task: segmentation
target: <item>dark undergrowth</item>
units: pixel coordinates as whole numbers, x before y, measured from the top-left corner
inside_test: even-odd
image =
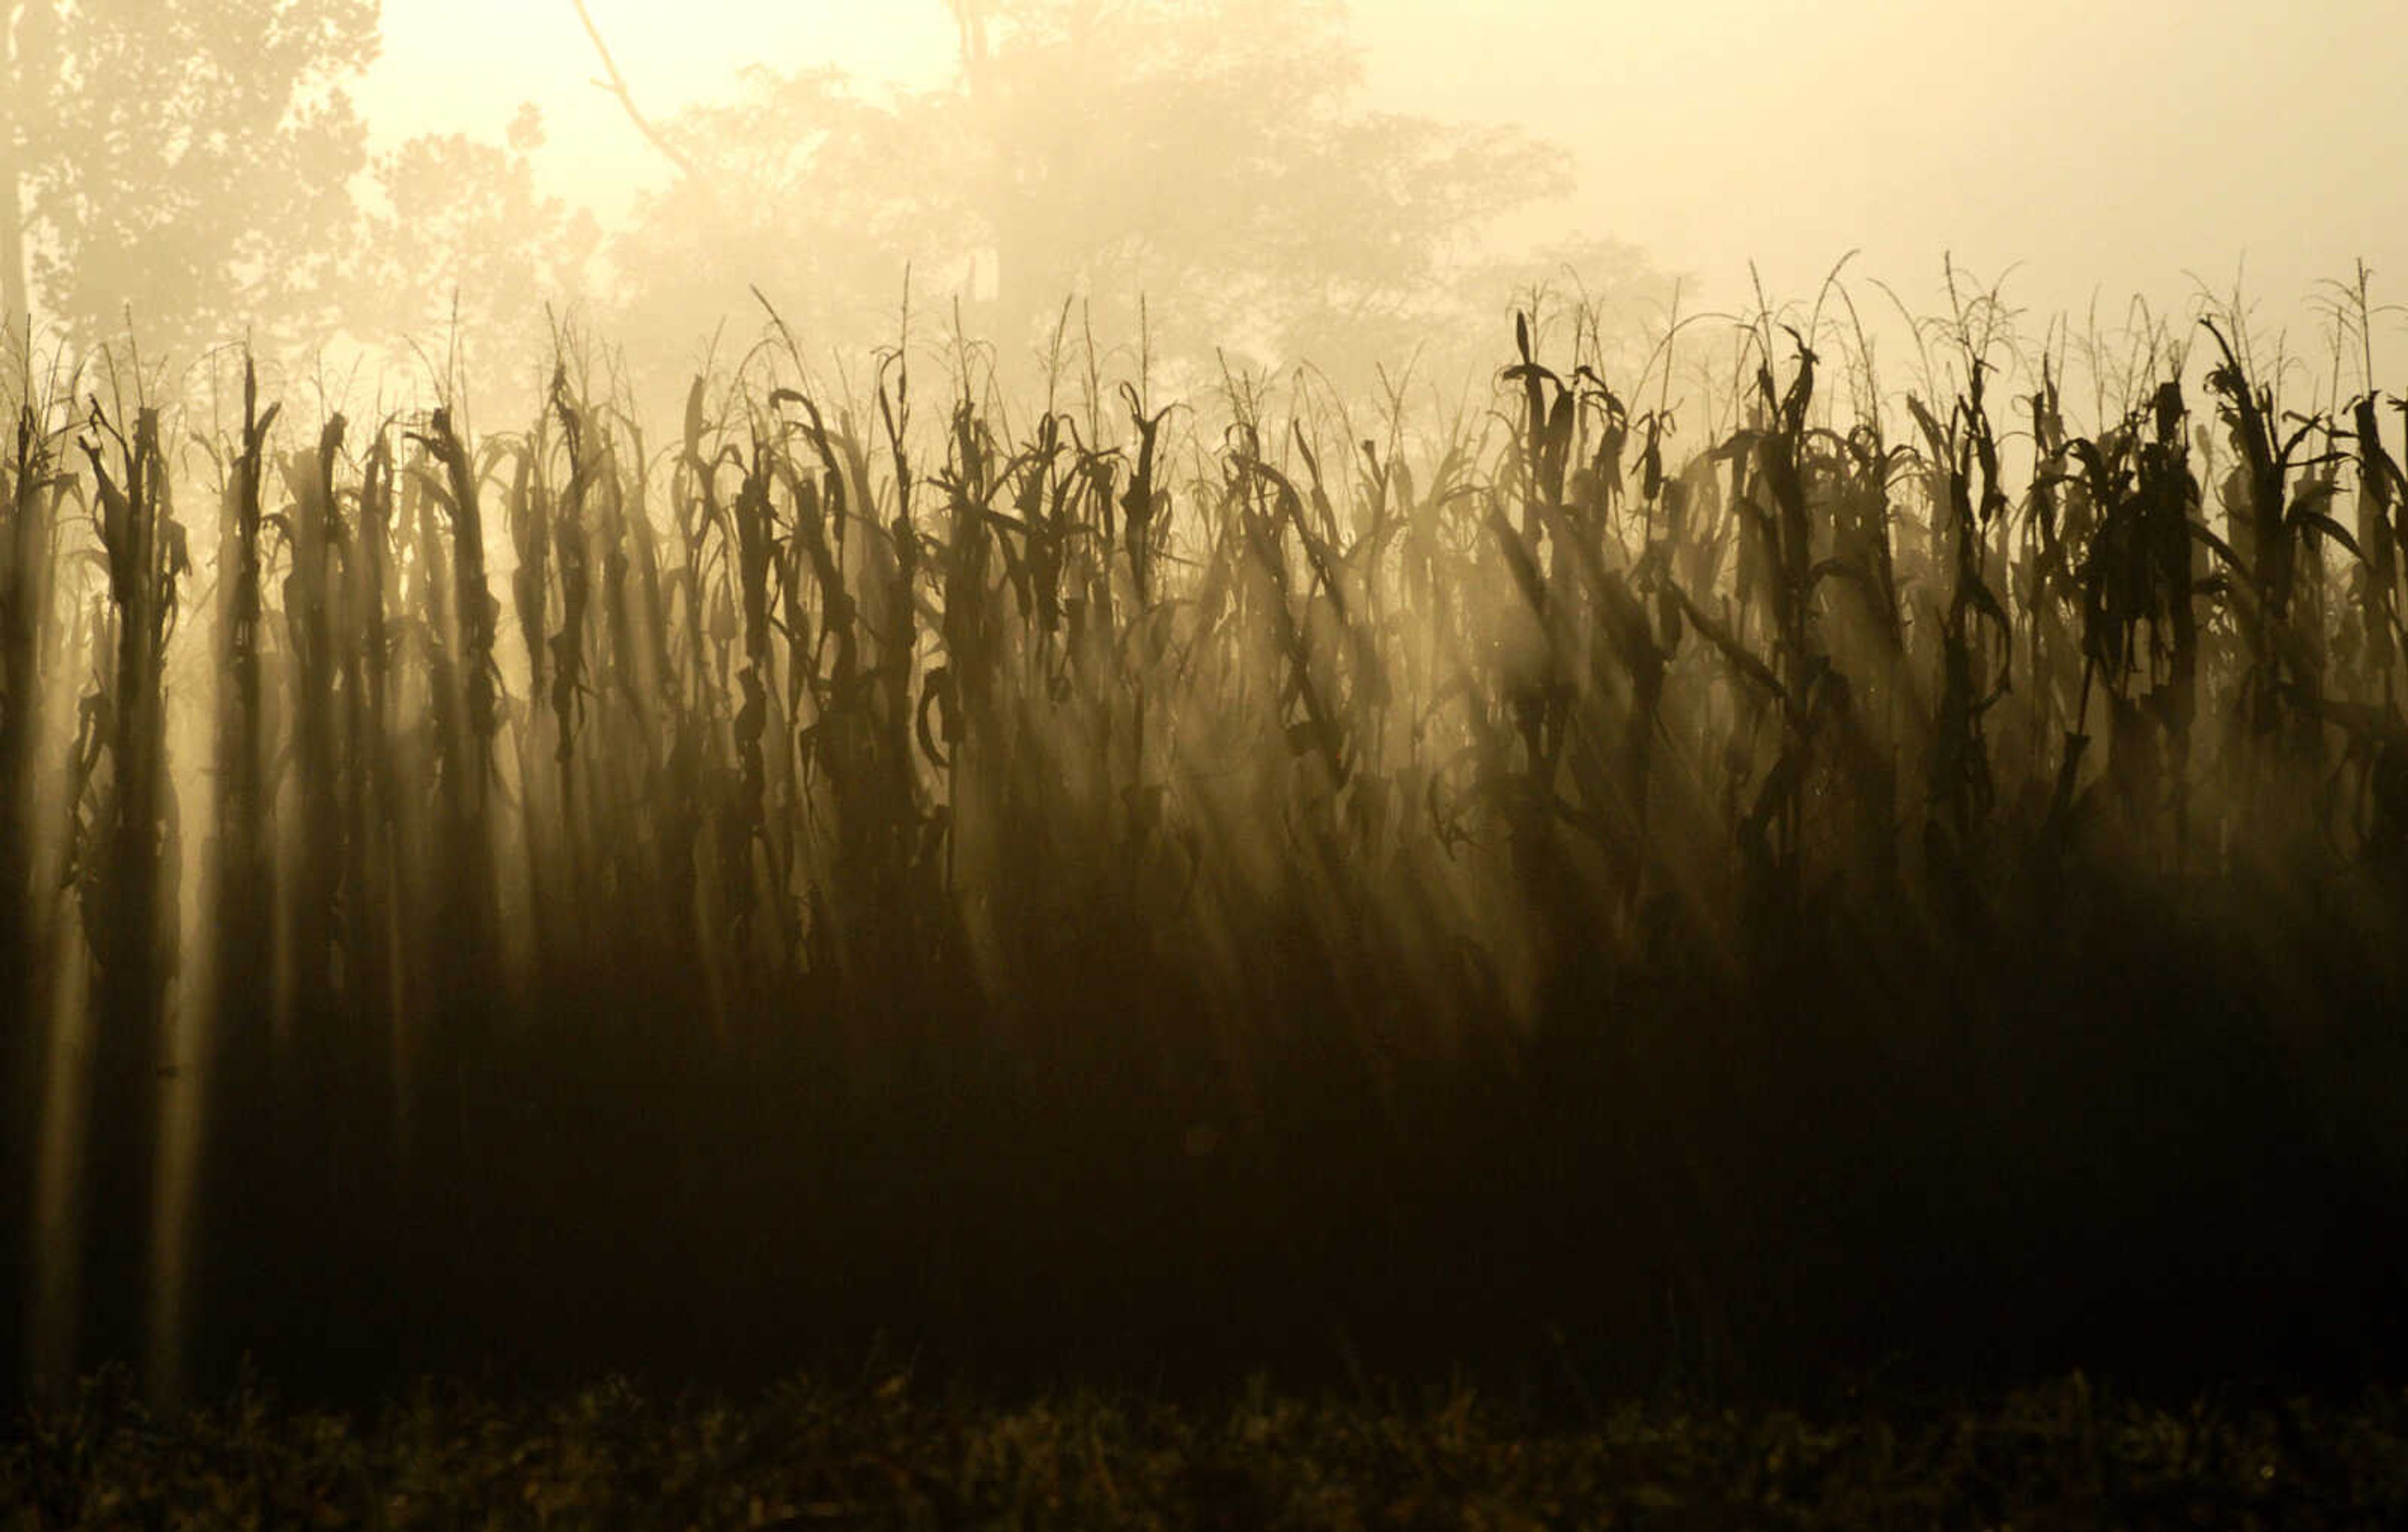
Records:
[[[2408,1515],[2408,1399],[2386,1391],[2337,1405],[2221,1392],[2171,1407],[2146,1404],[2073,1379],[1995,1396],[1855,1399],[1806,1413],[1659,1403],[1547,1418],[1520,1402],[1457,1389],[1296,1394],[1257,1382],[1184,1405],[1144,1394],[1068,1391],[1008,1402],[878,1371],[853,1384],[785,1382],[736,1403],[692,1393],[666,1403],[617,1381],[543,1402],[501,1403],[461,1387],[423,1385],[403,1401],[360,1417],[291,1410],[252,1387],[213,1409],[154,1413],[120,1379],[103,1380],[33,1412],[0,1458],[0,1522],[13,1532],[132,1527],[682,1529],[805,1528],[2384,1528]]]

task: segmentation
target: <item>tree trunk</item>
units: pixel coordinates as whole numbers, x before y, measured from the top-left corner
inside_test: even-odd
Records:
[[[13,124],[0,118],[0,340],[22,332],[30,336],[24,230],[18,176],[7,140],[13,136]]]
[[[30,411],[19,401],[7,424],[8,463],[0,479],[0,1401],[24,1380],[34,1255],[32,1210],[44,1029],[49,1013],[40,938],[44,881],[36,867],[37,802],[34,783],[41,734],[40,642],[46,618],[50,526],[58,501],[45,482],[50,476],[50,453],[39,442]],[[5,343],[0,343],[0,367],[6,367]]]
[[[0,49],[7,52],[0,60],[0,343],[22,327],[29,331],[24,219],[21,187],[22,166],[17,104],[24,99],[12,35],[20,7],[15,5],[0,6]]]
[[[40,1031],[46,1009],[38,1001],[34,910],[32,776],[39,685],[35,665],[40,622],[36,565],[46,556],[42,520],[47,499],[35,484],[48,470],[36,457],[33,434],[11,409],[6,426],[13,449],[5,502],[0,507],[0,1009],[11,1014],[0,1027],[0,1401],[8,1400],[26,1381],[33,1260],[32,1217]],[[0,6],[0,368],[7,367],[11,338],[22,326],[28,334],[22,206],[19,188],[18,84],[13,35],[19,6]]]

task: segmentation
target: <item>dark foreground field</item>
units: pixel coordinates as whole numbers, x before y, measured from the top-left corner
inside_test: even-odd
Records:
[[[1084,1393],[1005,1405],[919,1388],[900,1374],[843,1385],[790,1382],[742,1407],[692,1398],[669,1405],[612,1382],[544,1405],[503,1406],[467,1392],[428,1388],[370,1419],[288,1411],[251,1393],[212,1410],[154,1415],[106,1382],[34,1413],[22,1437],[0,1453],[0,1496],[11,1532],[88,1527],[666,1528],[1083,1527],[2247,1528],[2386,1528],[2408,1515],[2408,1395],[2372,1392],[2345,1406],[2211,1395],[2176,1409],[2142,1405],[2073,1379],[1985,1401],[1844,1402],[1814,1414],[1628,1405],[1551,1424],[1526,1409],[1456,1390],[1406,1397],[1372,1389],[1311,1400],[1257,1385],[1195,1407]]]

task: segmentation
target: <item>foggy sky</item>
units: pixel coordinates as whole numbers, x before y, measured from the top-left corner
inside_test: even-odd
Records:
[[[1686,0],[1666,7],[1619,0],[1354,0],[1372,107],[1522,124],[1575,153],[1581,186],[1569,201],[1534,210],[1512,234],[1534,240],[1577,230],[1634,242],[1713,307],[1745,305],[1753,259],[1774,298],[1808,295],[1838,257],[1861,247],[1854,273],[1888,281],[1917,308],[1938,302],[1942,251],[1986,279],[2015,266],[2008,296],[2038,312],[2082,308],[2096,294],[2111,319],[2135,292],[2178,312],[2203,281],[2221,293],[2244,268],[2263,322],[2320,345],[2297,300],[2363,256],[2376,272],[2376,298],[2408,296],[2408,238],[2394,189],[2408,163],[2408,104],[2390,77],[2408,57],[2408,31],[2386,0],[2307,0],[2280,12],[2239,0],[2033,0],[2015,7],[1938,7],[1904,0]],[[380,142],[434,130],[494,136],[522,99],[543,107],[552,135],[540,165],[558,191],[612,219],[665,172],[591,79],[594,63],[567,0],[528,0],[502,10],[469,0],[405,0],[385,6],[386,55],[360,95]],[[718,94],[744,64],[838,65],[862,79],[933,87],[952,78],[953,28],[941,0],[684,0],[673,7],[595,0],[592,7],[654,115]]]

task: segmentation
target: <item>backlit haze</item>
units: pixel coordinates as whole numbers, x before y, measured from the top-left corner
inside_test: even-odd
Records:
[[[2134,1388],[2214,1386],[2256,1434],[2285,1376],[2337,1386],[2408,1376],[2407,1269],[2366,1232],[2408,1217],[2408,565],[2405,1],[1914,0],[0,0],[0,1394],[139,1360],[157,1396],[253,1374],[373,1393],[411,1379],[860,1377],[865,1422],[904,1408],[862,1359],[1075,1384],[1297,1374],[1375,1401],[1474,1386],[1712,1401],[1877,1378],[1913,1397],[2074,1369]]]
[[[2293,351],[2322,352],[2318,321],[2300,301],[2366,260],[2378,303],[2408,279],[2408,236],[2395,186],[2408,157],[2408,109],[2395,85],[2403,32],[2381,0],[2311,0],[2277,13],[2239,0],[2035,1],[2014,7],[1931,6],[1902,0],[1695,0],[1657,7],[1615,0],[1356,0],[1349,11],[1366,65],[1364,106],[1456,120],[1520,123],[1575,156],[1577,190],[1518,216],[1505,238],[1541,242],[1574,230],[1630,242],[1708,308],[1752,308],[1750,261],[1773,299],[1810,296],[1835,261],[1860,249],[1851,274],[1889,283],[1918,312],[1942,304],[1943,251],[1985,282],[2008,273],[2007,299],[2036,316],[2098,305],[2111,322],[2136,294],[2178,315],[2205,285],[2222,295],[2240,279],[2265,330],[2289,329]],[[594,81],[596,63],[569,0],[490,6],[468,0],[402,0],[384,8],[385,54],[358,94],[380,143],[442,130],[496,138],[521,101],[541,108],[551,138],[538,162],[552,189],[611,222],[671,174]],[[724,93],[746,65],[838,67],[863,84],[940,88],[957,76],[954,22],[939,1],[689,0],[671,6],[593,0],[592,9],[644,107],[657,119]]]

